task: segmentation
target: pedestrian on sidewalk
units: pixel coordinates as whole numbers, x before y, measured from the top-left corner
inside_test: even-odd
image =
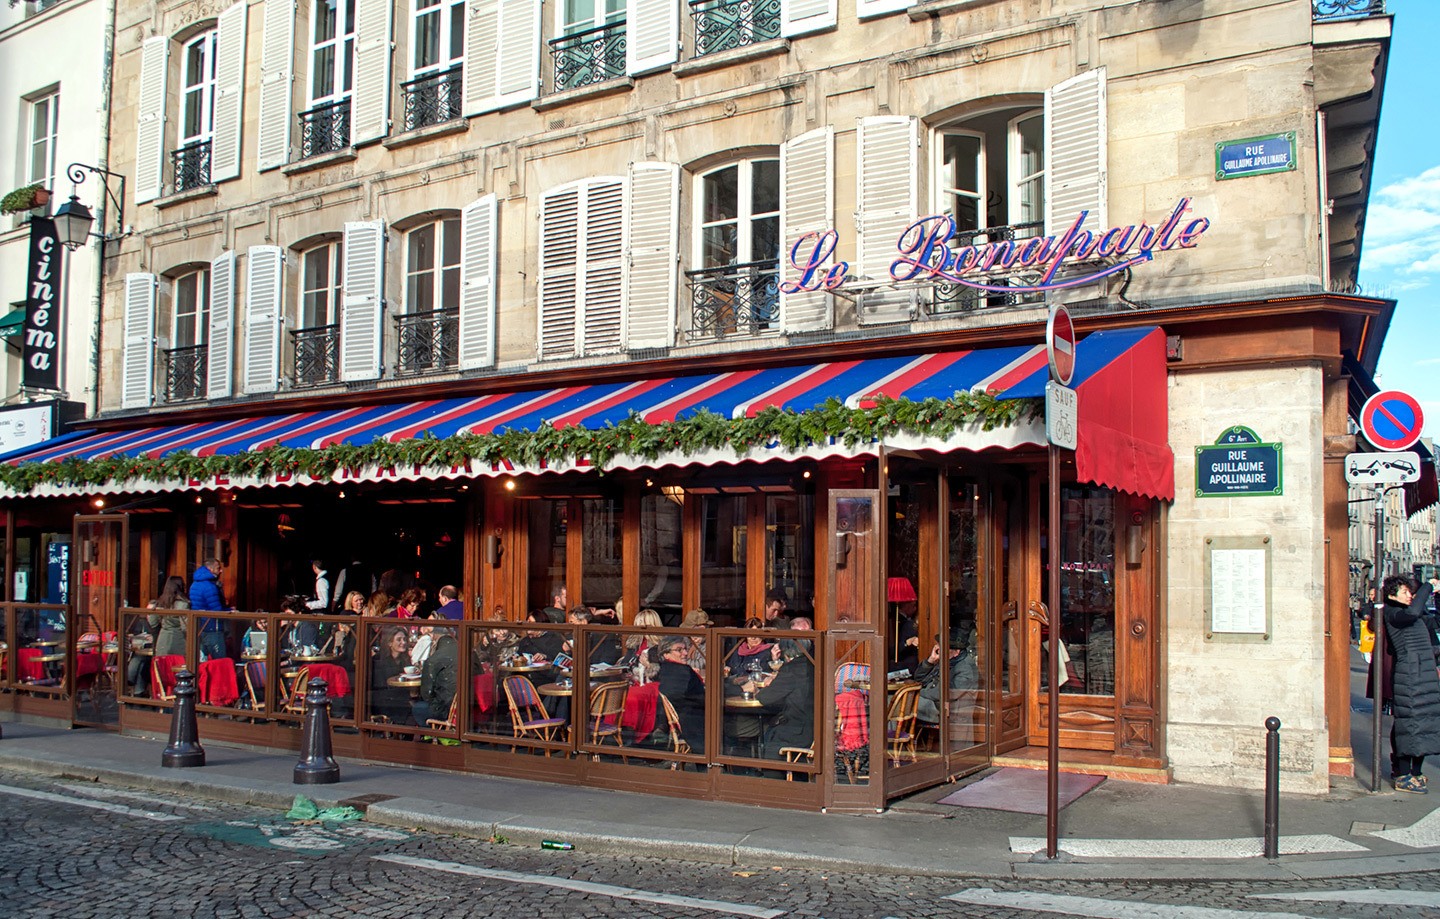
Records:
[[[1440,754],[1440,676],[1437,672],[1434,635],[1424,617],[1427,602],[1440,580],[1434,579],[1416,588],[1410,578],[1397,575],[1386,579],[1382,587],[1387,644],[1393,648],[1393,722],[1391,736],[1396,791],[1424,794],[1428,789],[1422,770],[1424,756]]]

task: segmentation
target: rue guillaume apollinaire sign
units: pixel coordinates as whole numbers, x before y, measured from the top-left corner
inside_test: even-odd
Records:
[[[1163,222],[1128,225],[1093,231],[1081,229],[1090,212],[1082,210],[1063,234],[951,246],[957,231],[952,217],[944,214],[928,216],[908,225],[897,242],[898,257],[889,266],[890,279],[897,282],[930,280],[1008,294],[1064,289],[1088,284],[1152,259],[1156,251],[1193,248],[1210,225],[1208,217],[1183,221],[1193,199],[1182,198]],[[839,236],[834,229],[803,234],[789,250],[790,265],[800,273],[800,278],[779,284],[784,293],[840,289],[847,281],[850,265],[842,261],[831,262]],[[1021,271],[1034,275],[1033,283],[1017,284],[1010,276]],[[1062,267],[1077,270],[1059,278]]]
[[[1226,430],[1213,445],[1196,446],[1196,497],[1277,496],[1282,494],[1282,443],[1262,443],[1253,429],[1237,425]]]

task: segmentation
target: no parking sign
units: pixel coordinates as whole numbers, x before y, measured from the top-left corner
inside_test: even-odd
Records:
[[[1382,391],[1370,397],[1361,409],[1359,420],[1362,432],[1367,440],[1378,449],[1386,451],[1405,451],[1420,439],[1424,419],[1423,412],[1417,400],[1409,394],[1398,391]]]

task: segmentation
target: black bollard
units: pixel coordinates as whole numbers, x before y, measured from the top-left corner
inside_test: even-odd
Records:
[[[313,679],[308,682],[302,728],[301,758],[293,770],[293,784],[329,784],[339,782],[340,770],[332,755],[331,732],[329,716],[328,684],[322,679]]]
[[[162,767],[193,767],[205,765],[205,752],[199,741],[195,702],[196,692],[195,675],[186,668],[176,672],[175,703],[173,708],[169,742],[162,755]]]
[[[1264,858],[1273,860],[1278,858],[1279,820],[1279,759],[1280,745],[1278,732],[1282,722],[1273,716],[1266,719],[1265,726],[1267,730],[1266,743],[1264,841]]]

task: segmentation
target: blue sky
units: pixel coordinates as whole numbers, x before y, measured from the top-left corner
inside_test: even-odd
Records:
[[[1426,417],[1425,435],[1440,438],[1440,327],[1436,323],[1440,294],[1440,135],[1434,103],[1435,36],[1440,36],[1440,3],[1435,0],[1388,0],[1387,7],[1395,18],[1359,278],[1363,293],[1396,298],[1398,306],[1379,361],[1378,382],[1383,389],[1405,390],[1420,401]]]

